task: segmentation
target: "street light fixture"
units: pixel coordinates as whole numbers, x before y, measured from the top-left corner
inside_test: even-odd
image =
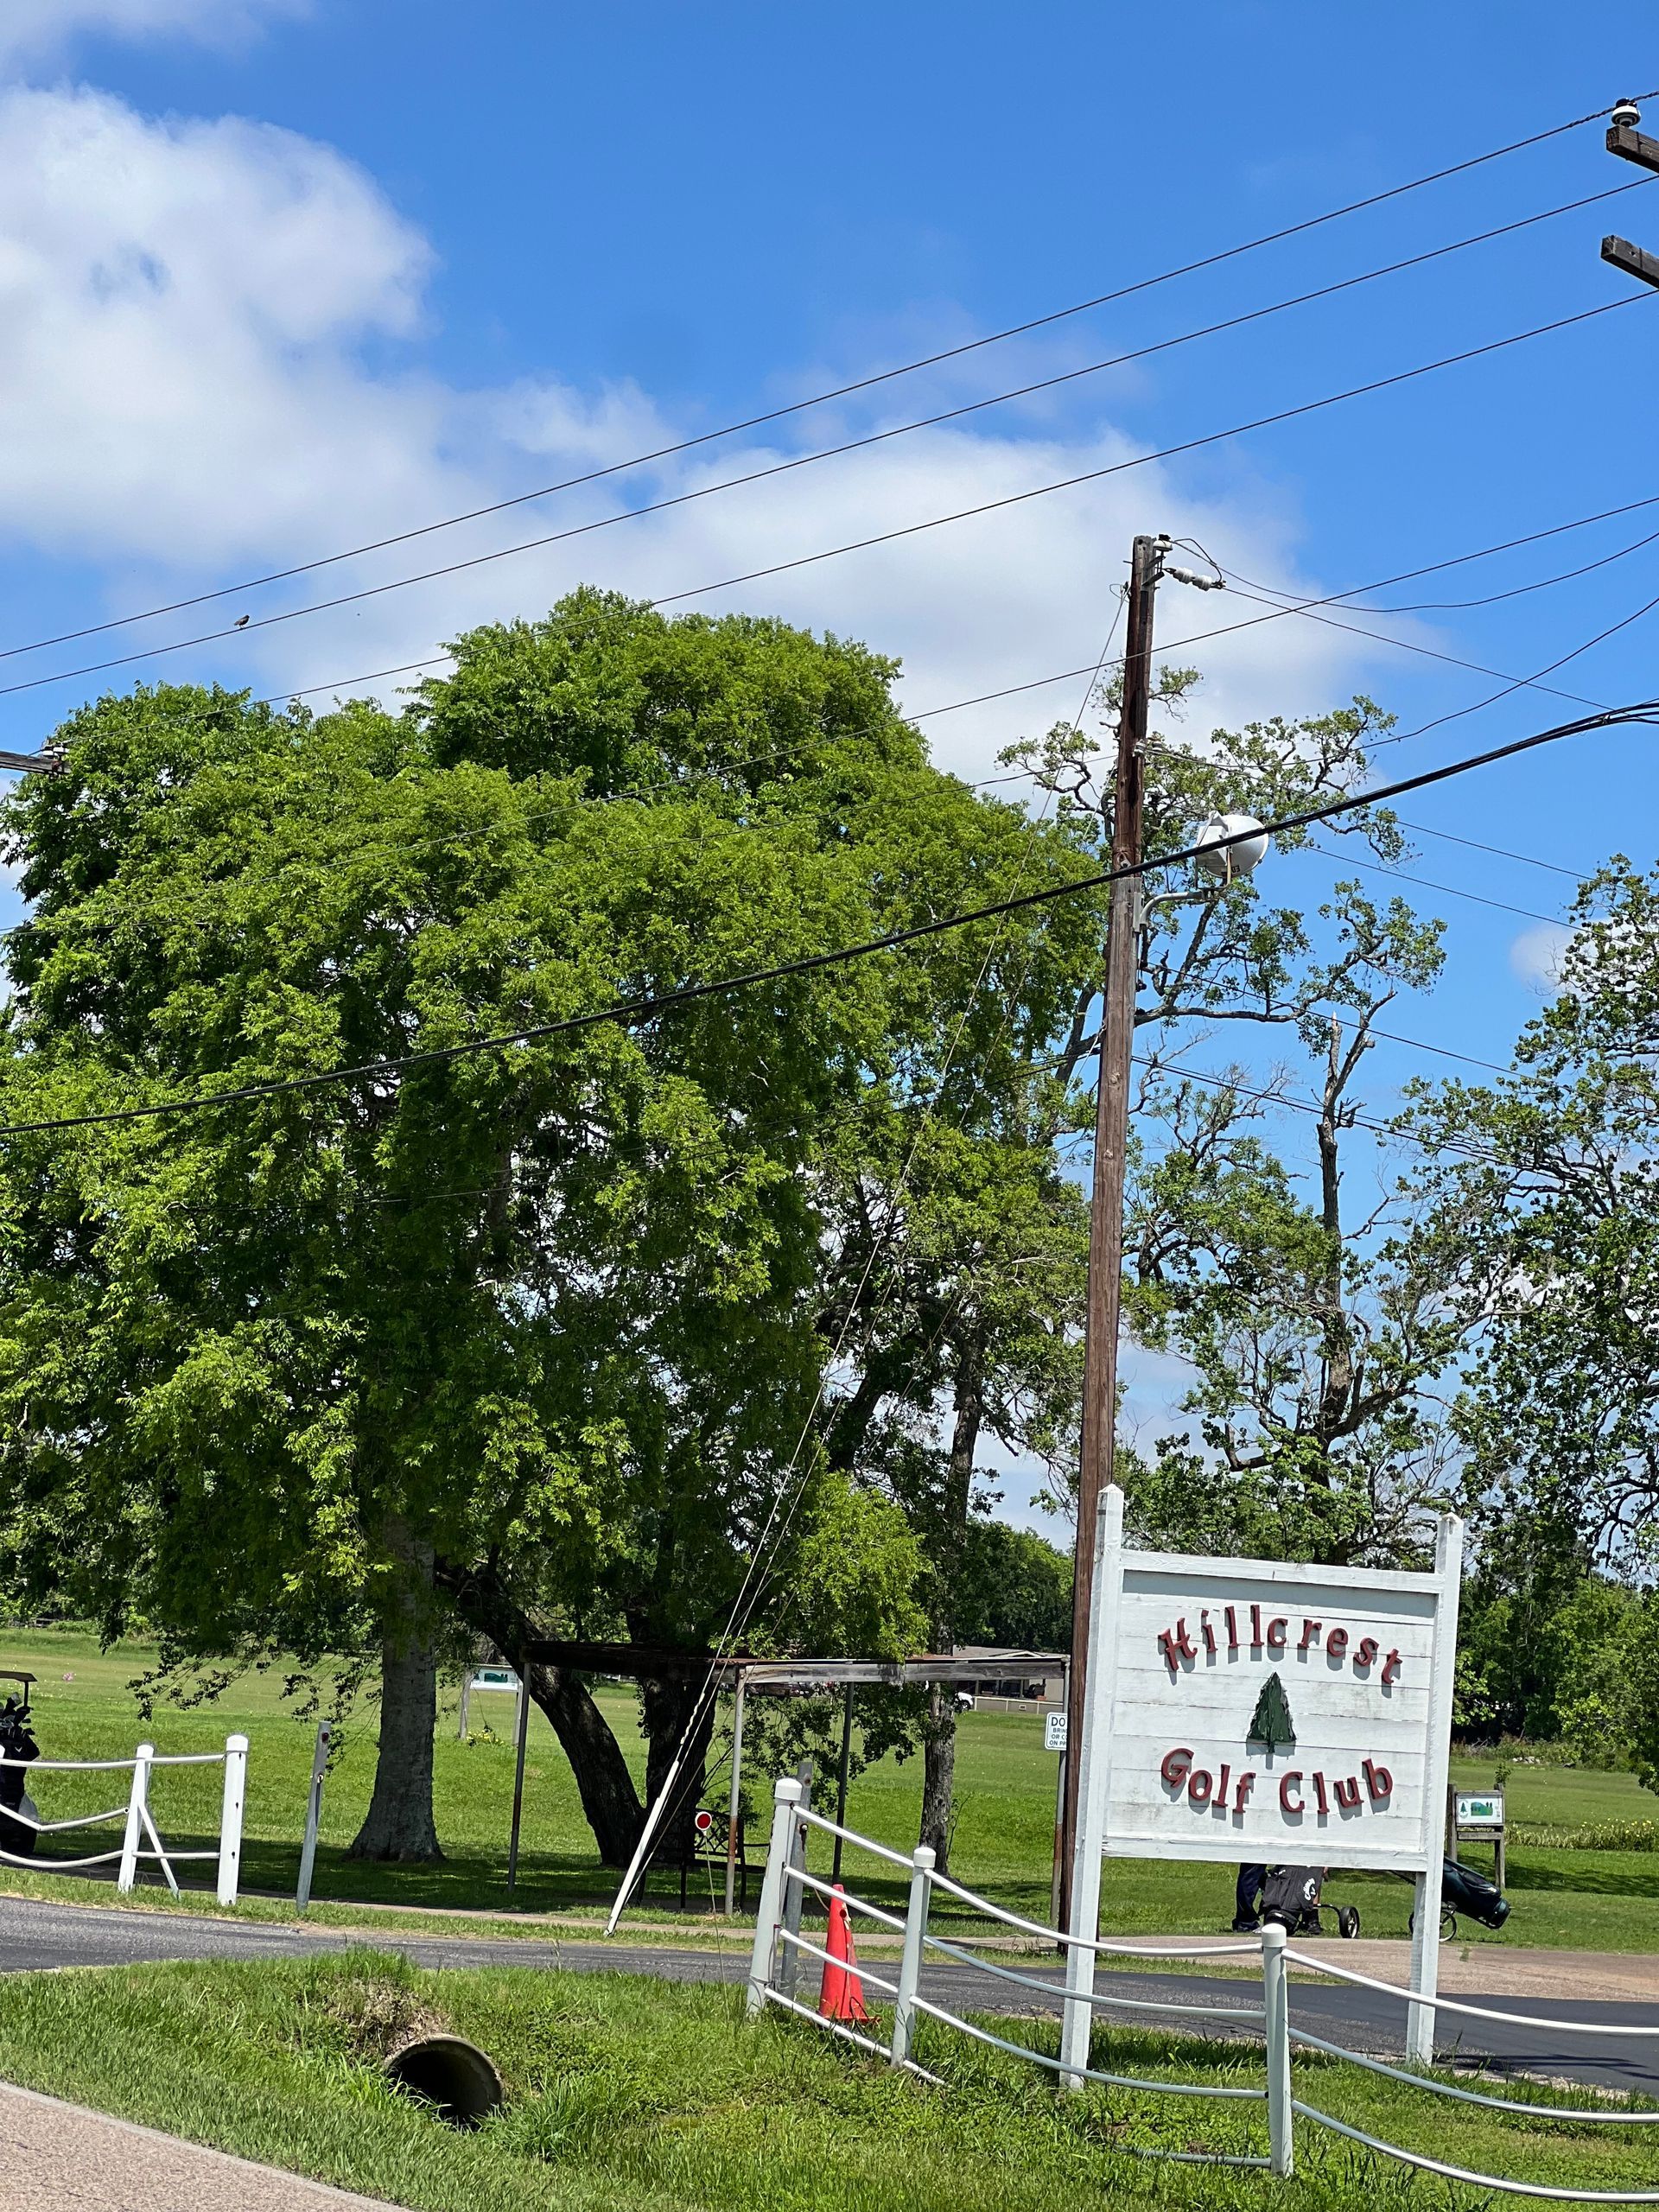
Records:
[[[1195,863],[1200,873],[1224,885],[1249,878],[1265,856],[1270,842],[1262,825],[1253,817],[1236,812],[1213,817],[1198,833],[1193,842],[1198,849]]]

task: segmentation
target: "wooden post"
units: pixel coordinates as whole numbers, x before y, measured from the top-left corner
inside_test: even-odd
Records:
[[[1083,1761],[1078,1751],[1086,1700],[1096,1525],[1102,1499],[1113,1478],[1122,1255],[1122,1217],[1139,950],[1140,880],[1122,874],[1112,885],[1101,1020],[1084,1343],[1084,1405],[1074,1568],[1074,1603],[1068,1704],[1070,1750],[1062,1860],[1063,1917],[1068,1928],[1075,1924],[1071,1885],[1074,1876]],[[1133,868],[1141,859],[1145,745],[1149,708],[1154,605],[1160,564],[1160,544],[1148,535],[1134,538],[1116,759],[1111,857],[1114,870]]]
[[[741,1773],[747,1673],[741,1668],[735,1673],[724,1910],[728,1919],[734,1913],[741,1811]]]
[[[507,1886],[510,1891],[515,1890],[518,1861],[530,1698],[524,1676],[519,1676],[517,1728],[515,1777],[512,1815]]]
[[[849,1681],[845,1685],[842,1737],[839,1757],[836,1820],[838,1827],[845,1827],[854,1707],[854,1685]],[[831,1879],[833,1883],[841,1879],[843,1839],[838,1833],[834,1840]]]

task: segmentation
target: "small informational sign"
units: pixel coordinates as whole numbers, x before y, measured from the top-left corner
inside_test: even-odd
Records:
[[[1067,1748],[1068,1716],[1063,1709],[1045,1713],[1044,1745],[1046,1751],[1064,1752]]]
[[[512,1669],[505,1667],[482,1667],[474,1670],[468,1686],[473,1692],[503,1692],[516,1693],[519,1687],[518,1676]]]
[[[1458,1832],[1476,1836],[1502,1829],[1505,1827],[1503,1792],[1493,1790],[1485,1793],[1470,1794],[1458,1793],[1455,1802],[1455,1820]]]

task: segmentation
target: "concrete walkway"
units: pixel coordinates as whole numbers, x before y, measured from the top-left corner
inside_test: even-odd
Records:
[[[12,2086],[0,2083],[0,2212],[388,2212],[381,2202],[349,2194]]]

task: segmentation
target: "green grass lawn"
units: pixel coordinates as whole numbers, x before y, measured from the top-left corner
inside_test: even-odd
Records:
[[[935,2089],[775,2014],[751,2027],[733,1990],[522,1970],[420,1973],[369,1951],[298,1963],[181,1965],[8,1978],[0,1986],[0,2076],[428,2212],[1074,2212],[1081,2198],[1192,2212],[1373,2212],[1381,2190],[1406,2185],[1407,2171],[1299,2122],[1297,2177],[1287,2184],[1247,2171],[1146,2162],[1135,2152],[1264,2150],[1263,2107],[1098,2089],[1071,2097],[1036,2069],[930,2024],[917,2054],[946,2081]],[[1561,2107],[1548,2122],[1518,2120],[1432,2101],[1424,2092],[1320,2060],[1298,2060],[1297,2094],[1365,2131],[1475,2169],[1551,2185],[1630,2190],[1652,2184],[1652,2133],[1574,2120],[1573,2098],[1530,2088],[1524,2094]],[[508,2095],[504,2109],[475,2134],[458,2134],[387,2089],[378,2068],[385,2047],[416,2012],[480,2044],[498,2061]],[[1259,2085],[1260,2056],[1153,2034],[1117,2031],[1097,2038],[1096,2064],[1175,2080]],[[1427,2181],[1414,2192],[1427,2203],[1475,2204],[1478,2195]],[[1052,2048],[1052,2023],[1003,2024],[1011,2037]]]
[[[599,1867],[567,1763],[542,1714],[531,1711],[519,1887],[510,1896],[504,1875],[512,1787],[512,1698],[474,1695],[471,1740],[456,1739],[456,1694],[444,1697],[435,1751],[438,1820],[447,1859],[434,1868],[385,1868],[346,1861],[344,1852],[368,1804],[375,1749],[372,1707],[346,1728],[327,1789],[315,1893],[321,1916],[348,1902],[434,1909],[597,1912],[610,1898],[616,1878]],[[214,1706],[161,1709],[142,1731],[127,1684],[155,1656],[136,1643],[103,1654],[84,1631],[35,1630],[0,1635],[0,1662],[35,1671],[38,1734],[48,1758],[127,1755],[145,1732],[163,1752],[217,1748],[232,1727],[251,1738],[244,1872],[246,1888],[292,1896],[313,1738],[283,1703],[277,1671],[242,1678]],[[1034,1716],[968,1713],[961,1724],[952,1870],[963,1882],[1039,1921],[1047,1918],[1057,1765]],[[1471,1942],[1659,1952],[1659,1853],[1556,1851],[1522,1847],[1510,1850],[1510,1923],[1499,1936],[1471,1928]],[[1102,1928],[1109,1934],[1215,1929],[1231,1915],[1231,1876],[1227,1867],[1113,1861],[1105,1871]],[[1517,1764],[1507,1783],[1511,1818],[1522,1823],[1564,1827],[1659,1818],[1659,1802],[1628,1775]],[[907,1851],[917,1836],[920,1763],[886,1759],[854,1783],[849,1822],[874,1839]],[[164,1838],[201,1847],[216,1831],[219,1776],[214,1768],[158,1772],[152,1799]],[[1408,1884],[1374,1875],[1335,1874],[1332,1900],[1359,1904],[1366,1933],[1403,1936],[1412,1897]],[[35,1790],[48,1817],[93,1809],[123,1797],[124,1777],[41,1777]],[[645,1766],[631,1692],[602,1687],[598,1694],[636,1769]],[[897,1900],[902,1885],[885,1863],[851,1854],[848,1876],[875,1902]],[[708,1866],[695,1877],[690,1900],[706,1916],[717,1904],[722,1870]],[[652,1918],[677,1905],[677,1878],[655,1874],[646,1909]],[[1460,1785],[1489,1786],[1494,1773],[1490,1758],[1454,1763]],[[747,1777],[757,1808],[766,1806],[768,1777]],[[0,1867],[0,1886],[43,1887]],[[756,1866],[765,1852],[763,1821],[752,1839]],[[827,1865],[828,1850],[816,1839],[813,1866]],[[200,1866],[193,1878],[210,1885],[212,1868]]]

